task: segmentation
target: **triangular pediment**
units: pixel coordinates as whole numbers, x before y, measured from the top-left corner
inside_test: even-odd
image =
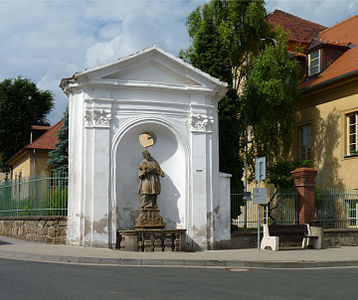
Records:
[[[133,82],[137,81],[142,82],[163,83],[165,84],[186,85],[201,85],[201,83],[181,74],[181,73],[171,69],[172,68],[164,63],[164,62],[152,57],[143,61],[120,68],[119,71],[114,72],[101,77],[103,79],[110,79],[124,81],[129,81]]]
[[[306,54],[307,53],[311,52],[314,49],[323,44],[322,43],[320,40],[319,40],[315,38],[315,39],[312,40],[310,44],[306,50]]]
[[[183,90],[199,91],[214,93],[219,100],[227,91],[227,84],[194,67],[180,59],[153,45],[154,46],[108,64],[85,70],[86,71],[76,73],[70,78],[64,78],[61,82],[61,86],[66,92],[69,86],[71,88],[80,84],[86,84],[87,86],[93,84],[103,84],[107,86],[113,85],[113,87],[125,86],[128,87],[138,87],[142,88],[149,87]]]

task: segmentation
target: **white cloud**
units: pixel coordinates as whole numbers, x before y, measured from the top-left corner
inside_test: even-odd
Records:
[[[121,21],[117,28],[117,33],[108,41],[102,42],[98,42],[89,48],[86,54],[86,67],[92,67],[97,64],[111,61],[138,51],[153,44],[157,44],[170,52],[177,54],[178,50],[188,45],[188,39],[184,22],[185,17],[198,5],[204,1],[198,1],[186,4],[175,1],[146,1],[134,1],[125,7],[125,13],[121,12]],[[109,31],[110,35],[115,33],[111,23],[100,30],[101,36],[105,36]],[[91,16],[95,13],[91,10]]]
[[[62,116],[63,111],[67,105],[67,99],[58,86],[62,78],[71,76],[75,72],[123,57],[156,43],[162,48],[174,54],[180,49],[188,46],[189,42],[185,26],[185,19],[195,8],[209,0],[125,0],[109,1],[89,0],[67,1],[63,0],[51,1],[0,1],[0,40],[2,41],[0,49],[0,80],[21,75],[25,76],[36,82],[41,89],[49,89],[53,91],[56,97],[56,107],[49,117],[52,122],[57,122]],[[325,25],[331,25],[351,14],[358,13],[358,1],[351,0],[327,1],[268,0],[266,7],[270,10],[277,8],[309,20]]]
[[[179,49],[187,46],[188,42],[184,22],[185,17],[198,5],[205,1],[165,1],[151,0],[113,1],[65,1],[0,1],[0,38],[2,42],[0,49],[0,80],[21,75],[25,76],[36,82],[41,89],[49,89],[53,91],[56,97],[56,108],[49,116],[52,122],[56,122],[61,116],[66,105],[66,98],[58,86],[61,79],[85,68],[111,61],[137,51],[152,44],[157,43],[167,50],[176,53]]]
[[[49,113],[48,119],[55,123],[63,117],[63,113],[68,106],[68,99],[59,86],[60,83],[59,78],[63,78],[72,76],[78,69],[77,65],[63,63],[62,61],[54,61],[49,67],[46,74],[37,82],[37,87],[42,90],[48,90],[52,91],[56,99],[54,108],[50,114]]]
[[[333,25],[346,19],[353,15],[358,14],[358,1],[354,0],[299,0],[301,1],[293,0],[266,0],[266,6],[267,10],[271,12],[277,9],[285,11],[289,13],[297,16],[328,27]]]
[[[107,42],[101,42],[97,43],[89,48],[86,53],[86,60],[85,65],[88,67],[93,67],[102,64],[107,63],[116,59],[119,57],[121,46],[120,40],[121,40],[120,36],[118,36],[113,39]]]

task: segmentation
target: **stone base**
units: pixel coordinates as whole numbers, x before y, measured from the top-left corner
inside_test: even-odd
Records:
[[[161,229],[137,229],[135,230],[119,230],[117,233],[117,248],[123,251],[155,252],[169,251],[185,251],[186,237],[186,229],[175,229],[171,230]]]
[[[136,220],[136,223],[134,227],[136,229],[161,229],[165,227],[165,225],[163,222],[163,218],[160,216],[159,211],[160,211],[158,207],[146,207],[142,208],[139,215]]]

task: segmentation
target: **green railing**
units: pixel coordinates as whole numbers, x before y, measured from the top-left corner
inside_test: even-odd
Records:
[[[295,188],[292,189],[282,189],[278,190],[270,189],[268,191],[268,199],[271,200],[269,205],[270,209],[266,206],[260,206],[260,224],[267,223],[292,224],[296,224],[298,219],[297,214]],[[239,228],[253,229],[257,227],[258,208],[256,204],[253,204],[252,197],[252,193],[249,192],[245,194],[243,191],[237,190],[231,190],[231,218],[233,221],[232,231],[236,231]]]
[[[22,178],[12,181],[6,181],[0,184],[0,217],[19,216],[35,216],[58,215],[67,215],[67,197],[68,177],[54,174],[48,177],[34,177]]]
[[[324,190],[316,189],[316,203],[317,219],[323,224],[324,228],[358,228],[358,191],[356,190],[327,189]]]
[[[326,189],[324,190],[316,189],[316,220],[322,224],[324,228],[358,228],[358,190],[348,190]],[[270,210],[264,206],[260,206],[260,221],[262,225],[265,222],[269,224],[275,223],[280,224],[298,224],[298,217],[297,200],[295,188],[276,191],[268,189],[268,198],[272,200],[270,204]],[[232,190],[231,195],[231,218],[234,224],[231,229],[235,231],[241,228],[248,229],[257,227],[257,205],[253,204],[252,197],[250,193],[245,196],[244,192]]]

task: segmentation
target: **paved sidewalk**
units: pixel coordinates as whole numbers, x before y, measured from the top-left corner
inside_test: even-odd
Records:
[[[312,250],[311,249],[299,250],[260,251],[253,249],[215,250],[196,252],[156,252],[152,253],[134,252],[128,252],[103,248],[80,247],[64,245],[50,245],[41,243],[37,243],[11,238],[0,236],[0,257],[56,262],[99,264],[130,265],[156,265],[179,266],[211,266],[234,267],[256,267],[279,268],[297,268],[330,267],[358,266],[358,247],[337,247],[318,250]]]

